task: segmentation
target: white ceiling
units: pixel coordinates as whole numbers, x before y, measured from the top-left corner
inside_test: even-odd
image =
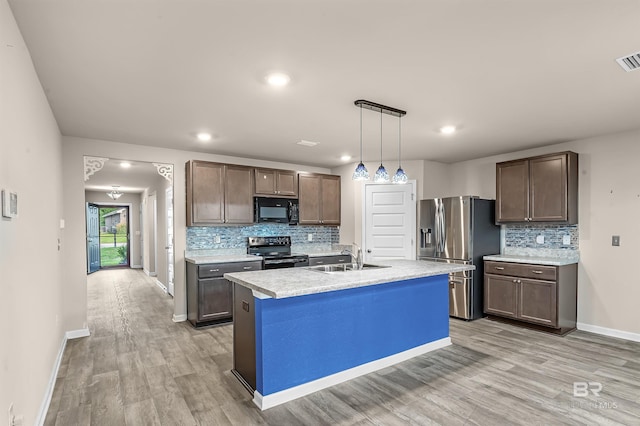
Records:
[[[625,73],[614,59],[640,50],[640,0],[352,0],[122,1],[110,0],[9,0],[62,133],[66,135],[329,167],[339,165],[342,153],[358,156],[359,110],[352,102],[363,98],[408,111],[402,122],[403,158],[452,162],[621,131],[640,128],[640,71]],[[364,110],[364,161],[378,161],[380,154],[380,114]],[[395,162],[397,156],[398,118],[383,116],[384,159]],[[287,72],[292,78],[290,86],[278,90],[264,84],[264,77],[271,69]],[[446,123],[462,127],[455,136],[445,137],[435,130]],[[194,135],[203,129],[215,135],[210,143],[196,142]],[[294,144],[301,139],[320,143],[311,149]]]

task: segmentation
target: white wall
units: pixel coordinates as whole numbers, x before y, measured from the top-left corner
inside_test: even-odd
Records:
[[[37,77],[29,54],[6,0],[0,0],[0,187],[18,192],[18,217],[13,219],[0,218],[0,423],[6,424],[9,405],[14,403],[14,413],[24,415],[24,425],[35,425],[64,335],[63,284],[61,277],[60,258],[66,251],[66,232],[58,227],[63,216],[62,185],[61,136],[45,95]],[[58,252],[58,238],[62,245]]]

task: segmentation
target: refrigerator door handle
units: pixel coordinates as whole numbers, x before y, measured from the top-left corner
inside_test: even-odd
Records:
[[[446,234],[446,227],[445,218],[444,205],[441,201],[437,206],[436,211],[436,244],[438,253],[443,253],[445,249]]]
[[[436,205],[435,212],[434,222],[435,234],[435,243],[436,253],[437,255],[440,251],[441,230],[440,221],[440,205],[438,201],[439,200],[435,200]]]

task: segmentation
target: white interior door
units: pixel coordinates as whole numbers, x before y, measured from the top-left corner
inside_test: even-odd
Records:
[[[167,245],[166,247],[167,257],[167,276],[168,286],[167,291],[172,297],[174,294],[174,254],[173,243],[174,239],[173,222],[173,190],[171,186],[166,189],[166,193],[167,235],[166,241]]]
[[[365,184],[363,220],[364,235],[363,248],[366,262],[373,262],[386,259],[415,259],[415,243],[414,239],[416,224],[416,213],[415,180],[403,185],[393,184],[377,184],[371,183]]]

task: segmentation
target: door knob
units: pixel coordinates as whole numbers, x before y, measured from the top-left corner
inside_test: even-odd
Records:
[[[367,253],[371,253],[371,249],[367,249]]]

